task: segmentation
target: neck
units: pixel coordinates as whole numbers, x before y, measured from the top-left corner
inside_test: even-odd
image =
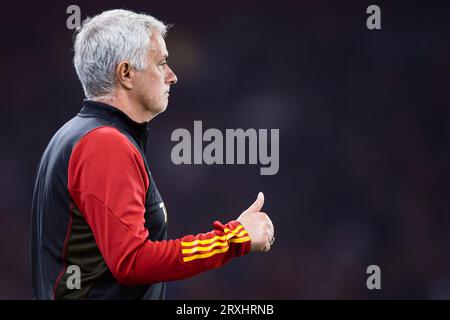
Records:
[[[91,100],[111,105],[112,106],[120,110],[126,114],[130,118],[134,121],[139,123],[148,122],[155,116],[148,113],[150,112],[145,112],[140,108],[139,108],[137,104],[132,101],[128,95],[115,94],[115,95],[108,97],[104,97],[94,98]]]

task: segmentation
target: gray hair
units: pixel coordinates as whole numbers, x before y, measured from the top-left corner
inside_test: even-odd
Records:
[[[104,12],[92,18],[85,19],[75,38],[73,62],[78,76],[82,84],[86,98],[110,97],[114,93],[115,83],[115,70],[118,63],[125,60],[129,61],[132,67],[142,72],[146,67],[148,54],[151,44],[152,31],[159,32],[164,38],[169,27],[150,15],[137,13],[127,10],[117,9]]]

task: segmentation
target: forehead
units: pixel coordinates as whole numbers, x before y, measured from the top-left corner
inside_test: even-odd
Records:
[[[168,56],[168,52],[166,46],[166,44],[164,39],[159,32],[153,32],[151,38],[151,54],[156,55],[154,56],[161,57]]]

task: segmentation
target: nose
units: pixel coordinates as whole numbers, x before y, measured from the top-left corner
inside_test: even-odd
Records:
[[[176,74],[171,70],[173,69],[168,68],[167,82],[171,84],[171,85],[176,84],[178,80]]]

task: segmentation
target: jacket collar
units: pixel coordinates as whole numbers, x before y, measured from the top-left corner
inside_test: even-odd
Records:
[[[135,135],[141,136],[148,132],[148,122],[139,123],[133,120],[127,115],[122,111],[108,104],[90,100],[84,100],[82,110],[78,113],[82,116],[95,116],[104,117],[110,119],[114,122],[119,122],[117,123]]]

